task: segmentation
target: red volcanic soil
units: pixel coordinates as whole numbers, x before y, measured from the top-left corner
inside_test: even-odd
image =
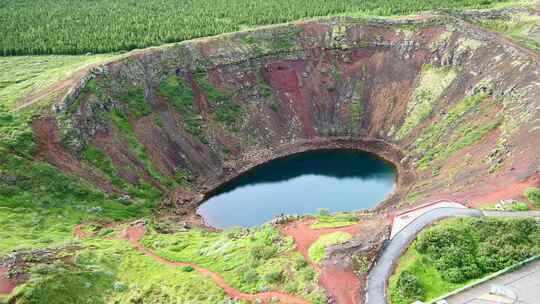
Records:
[[[138,250],[151,257],[158,262],[162,264],[178,267],[190,266],[204,276],[208,277],[215,281],[231,298],[253,302],[261,299],[265,303],[269,303],[274,299],[279,299],[280,303],[295,304],[308,304],[309,302],[300,298],[280,292],[266,292],[255,294],[248,294],[239,291],[227,284],[223,277],[216,273],[192,263],[178,262],[173,262],[165,259],[159,256],[153,251],[144,247],[140,242],[145,233],[145,227],[140,225],[130,227],[125,230],[123,237],[127,240]]]
[[[357,224],[345,227],[335,228],[311,229],[310,226],[314,221],[313,219],[303,221],[295,222],[286,225],[281,228],[282,234],[293,237],[295,241],[297,248],[312,267],[321,273],[319,282],[332,297],[336,303],[345,304],[354,304],[358,303],[362,282],[358,276],[351,269],[342,267],[338,265],[326,265],[322,268],[317,264],[310,260],[308,252],[310,246],[321,236],[330,233],[339,231],[349,233],[353,235],[358,234],[361,230],[362,224]]]
[[[540,187],[540,174],[521,182],[514,183],[503,187],[496,187],[497,185],[494,186],[495,191],[487,195],[475,196],[470,199],[469,207],[478,207],[484,204],[498,202],[505,199],[520,197],[523,195],[524,190],[528,187]]]
[[[7,278],[5,276],[8,271],[8,268],[4,267],[0,267],[0,294],[10,294],[12,290],[17,286],[14,282]]]

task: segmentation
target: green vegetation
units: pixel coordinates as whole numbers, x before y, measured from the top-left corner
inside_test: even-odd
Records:
[[[144,89],[140,87],[130,86],[121,94],[120,99],[121,101],[128,105],[129,110],[134,116],[138,118],[149,115],[151,112],[150,106],[145,96]]]
[[[209,101],[215,108],[215,118],[224,125],[227,130],[234,132],[238,131],[237,123],[242,119],[242,109],[240,105],[233,101],[231,93],[215,87],[210,81],[207,74],[203,72],[197,72],[195,76],[197,83],[201,89],[206,95]]]
[[[359,122],[362,116],[363,110],[363,103],[361,99],[361,97],[357,98],[354,98],[351,102],[349,112],[350,110],[350,120],[352,127],[356,126]]]
[[[540,16],[527,13],[522,13],[518,14],[513,14],[507,18],[495,19],[490,19],[470,20],[478,25],[479,25],[501,33],[506,36],[531,49],[540,51],[540,36],[531,33],[534,29],[540,27]]]
[[[159,181],[161,184],[171,186],[174,182],[168,178],[162,175],[154,168],[147,150],[145,146],[141,144],[137,138],[127,117],[120,109],[114,109],[110,114],[111,119],[114,124],[118,129],[120,134],[126,139],[131,149],[135,154],[139,160],[143,163],[145,168],[149,172],[150,176]]]
[[[171,302],[184,303],[227,303],[228,298],[220,287],[210,279],[194,271],[188,271],[172,266],[161,265],[148,256],[142,255],[134,249],[125,241],[99,239],[85,240],[82,244],[84,249],[76,252],[73,264],[59,261],[49,264],[43,263],[35,264],[31,269],[31,281],[16,290],[17,303],[29,304],[47,301],[58,303],[165,303]]]
[[[115,197],[106,194],[77,178],[65,175],[52,165],[34,159],[36,145],[33,132],[27,121],[35,115],[31,112],[8,112],[4,107],[0,107],[0,198],[0,240],[0,256],[14,249],[31,249],[57,246],[71,241],[73,227],[82,221],[106,221],[134,219],[149,215],[153,208],[155,201],[161,194],[148,192],[146,197],[134,199],[128,204]]]
[[[318,213],[315,215],[316,221],[309,227],[313,229],[330,228],[343,227],[352,225],[358,223],[359,219],[356,215],[349,213],[340,213],[332,215],[325,209],[320,209]]]
[[[403,124],[398,131],[396,135],[396,139],[402,139],[413,129],[432,113],[432,104],[437,101],[445,90],[452,82],[456,78],[457,73],[454,69],[449,67],[437,68],[429,64],[425,64],[422,68],[421,74],[417,80],[417,84],[412,97],[407,106],[407,115]]]
[[[162,81],[161,82],[158,89],[158,94],[166,98],[180,114],[186,130],[191,134],[195,136],[204,142],[206,142],[203,128],[202,127],[202,119],[198,112],[195,104],[194,106],[193,99],[194,95],[191,86],[185,83],[185,81],[178,76],[172,75]]]
[[[391,278],[389,285],[392,304],[407,304],[417,300],[427,301],[465,285],[471,281],[500,270],[540,253],[540,224],[533,219],[462,218],[447,220],[420,233],[416,240],[401,259],[395,273]]]
[[[111,1],[99,0],[95,1],[41,0],[37,1],[23,0],[4,3],[0,8],[0,30],[4,35],[0,43],[1,54],[6,55],[41,54],[83,54],[87,52],[102,53],[139,48],[240,30],[249,27],[293,21],[304,18],[342,14],[385,15],[409,14],[417,11],[450,8],[474,8],[489,7],[507,0],[464,0],[450,1],[406,0],[378,1],[344,0],[330,2],[322,0],[306,1],[302,0],[252,1],[245,0],[225,1],[194,1],[180,2],[172,0],[149,1],[143,2],[131,0]]]
[[[415,143],[417,152],[423,155],[418,164],[420,169],[426,169],[432,166],[434,161],[447,158],[458,151],[477,142],[487,134],[493,130],[500,126],[500,121],[465,123],[466,115],[471,112],[476,111],[488,100],[486,95],[482,94],[477,94],[465,98],[456,104],[450,109],[448,114],[425,130]],[[444,137],[449,138],[445,141],[441,141]],[[487,104],[485,108],[490,107]]]
[[[291,238],[283,238],[275,228],[270,225],[266,225],[259,228],[243,229],[239,228],[231,229],[221,232],[212,232],[196,229],[169,234],[162,234],[152,233],[143,238],[143,243],[147,248],[152,248],[161,256],[170,260],[182,262],[192,262],[218,273],[224,277],[225,281],[233,287],[248,293],[255,293],[270,290],[283,290],[306,298],[316,303],[322,302],[323,296],[317,288],[317,276],[295,249]]]
[[[103,152],[103,151],[91,146],[87,146],[82,154],[84,159],[103,172],[109,179],[113,185],[118,186],[125,186],[124,181],[118,176],[118,172],[114,166],[112,161],[108,155]]]
[[[532,204],[538,208],[540,208],[540,188],[536,187],[530,187],[526,189],[525,188],[524,195]]]
[[[348,241],[352,238],[351,234],[344,232],[338,231],[332,233],[326,234],[319,237],[310,247],[308,251],[310,259],[318,264],[322,260],[323,260],[326,254],[326,250],[328,246],[344,243]]]
[[[525,211],[529,210],[529,206],[526,203],[518,201],[511,201],[513,202],[505,203],[493,203],[481,206],[482,211],[483,210],[495,210],[514,211]]]
[[[87,67],[95,63],[107,61],[119,56],[112,54],[108,55],[76,56],[30,56],[8,57],[0,57],[0,89],[0,104],[4,105],[9,108],[14,107],[18,101],[30,94],[38,92],[66,78],[76,70]]]

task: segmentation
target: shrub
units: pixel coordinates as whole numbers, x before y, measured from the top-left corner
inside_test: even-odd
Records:
[[[397,289],[401,297],[408,299],[412,302],[416,300],[422,300],[425,293],[424,289],[418,279],[415,275],[408,271],[403,271],[400,275],[397,282]]]
[[[254,270],[249,270],[244,273],[243,278],[244,281],[249,284],[250,283],[256,283],[259,278],[259,277],[258,273]]]
[[[534,187],[530,187],[526,189],[525,188],[524,194],[527,199],[537,207],[540,208],[540,188]]]
[[[194,268],[191,266],[185,266],[181,268],[182,270],[182,271],[186,272],[190,272],[194,271]]]
[[[256,246],[252,248],[250,253],[252,257],[256,260],[264,260],[268,259],[272,257],[276,254],[276,250],[273,247],[269,246]]]
[[[298,270],[299,270],[308,266],[308,262],[304,259],[304,257],[300,255],[295,260],[295,269]]]
[[[265,281],[271,284],[273,283],[277,283],[281,281],[283,277],[283,273],[280,271],[273,271],[264,275],[264,277]]]

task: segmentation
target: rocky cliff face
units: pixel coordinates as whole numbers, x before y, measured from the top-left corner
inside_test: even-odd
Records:
[[[111,192],[136,196],[135,185],[170,193],[167,202],[180,207],[190,206],[185,214],[189,214],[206,193],[219,184],[259,163],[294,152],[325,147],[353,147],[375,152],[394,162],[400,171],[398,190],[386,205],[419,203],[435,197],[450,196],[466,200],[492,191],[499,185],[522,181],[537,176],[540,163],[540,92],[539,57],[495,35],[453,18],[441,16],[425,16],[412,19],[378,19],[344,18],[298,23],[192,41],[141,51],[95,70],[66,99],[56,104],[50,118],[35,122],[40,138],[40,156],[70,173],[78,175]]]

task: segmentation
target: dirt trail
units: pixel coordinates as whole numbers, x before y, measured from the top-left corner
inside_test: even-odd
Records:
[[[255,294],[249,294],[241,292],[228,285],[222,276],[216,273],[192,263],[178,262],[173,262],[165,259],[159,256],[153,251],[144,247],[140,242],[145,233],[145,228],[142,226],[132,226],[125,230],[122,236],[127,240],[138,250],[160,263],[177,267],[183,267],[188,266],[192,267],[201,274],[212,279],[232,298],[242,300],[253,302],[261,299],[264,303],[268,303],[274,299],[279,299],[280,303],[295,304],[309,304],[309,302],[303,299],[280,292],[266,292]]]
[[[8,271],[8,268],[0,266],[0,294],[4,294],[7,295],[11,293],[11,292],[16,286],[15,282],[5,277]]]
[[[355,275],[351,269],[344,268],[337,265],[328,265],[322,268],[317,264],[310,260],[308,251],[310,246],[322,235],[339,231],[349,233],[353,235],[358,234],[361,230],[361,224],[357,224],[345,227],[335,228],[311,229],[310,226],[315,220],[311,220],[295,222],[284,226],[281,229],[282,234],[293,237],[297,248],[312,267],[318,271],[321,275],[319,282],[332,297],[336,303],[345,304],[357,304],[360,297],[360,293],[362,282],[359,277]]]

